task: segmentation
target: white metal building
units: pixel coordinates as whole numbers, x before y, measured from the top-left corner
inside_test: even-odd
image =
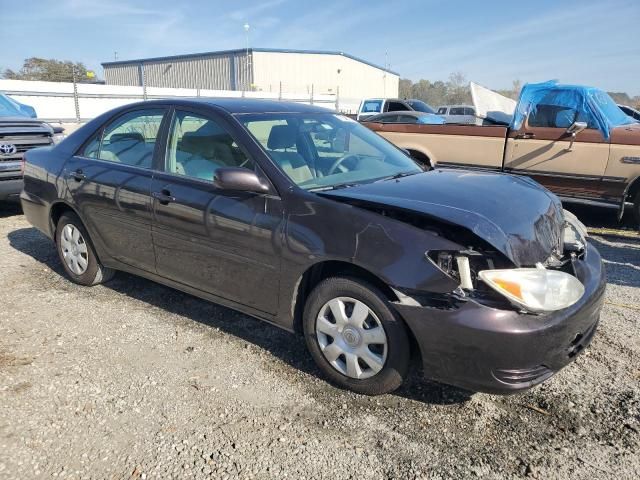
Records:
[[[249,90],[271,92],[334,94],[343,99],[358,99],[366,97],[398,97],[399,75],[395,72],[342,52],[251,48],[244,49],[103,63],[105,82],[110,85],[186,88],[217,90]]]

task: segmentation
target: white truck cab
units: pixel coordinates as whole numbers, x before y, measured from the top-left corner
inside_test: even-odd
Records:
[[[360,121],[377,114],[396,111],[412,111],[413,109],[408,103],[403,100],[394,98],[372,98],[368,99],[363,99],[360,104],[356,119]]]

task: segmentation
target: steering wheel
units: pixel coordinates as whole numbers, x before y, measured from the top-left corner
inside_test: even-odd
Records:
[[[350,159],[353,159],[360,160],[360,157],[356,154],[349,154],[344,156],[337,159],[332,165],[327,174],[327,176],[332,175],[339,166],[346,161]]]

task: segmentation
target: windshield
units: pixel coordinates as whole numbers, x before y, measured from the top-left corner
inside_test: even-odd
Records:
[[[610,125],[614,127],[636,122],[638,121],[624,113],[607,93],[603,91],[594,89],[591,93],[590,97],[607,119]]]
[[[0,117],[26,117],[28,116],[19,109],[16,103],[7,97],[3,94],[0,94]]]
[[[367,128],[345,116],[329,113],[312,114],[298,113],[270,113],[268,114],[241,114],[236,117],[263,147],[268,155],[295,184],[307,190],[333,188],[368,182],[390,177],[419,173],[423,171],[417,164],[400,150]]]
[[[435,114],[436,112],[431,106],[420,100],[408,100],[407,102],[414,110],[427,113]]]
[[[361,112],[364,113],[377,113],[381,112],[382,108],[382,105],[383,101],[381,100],[367,100],[369,101],[365,101],[362,107]]]

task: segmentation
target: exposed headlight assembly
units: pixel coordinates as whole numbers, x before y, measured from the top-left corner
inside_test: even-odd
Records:
[[[584,287],[578,279],[564,272],[539,268],[518,268],[515,269],[486,270],[479,272],[480,279],[497,292],[504,296],[512,303],[527,311],[535,313],[549,312],[564,309],[576,303],[584,295]]]

